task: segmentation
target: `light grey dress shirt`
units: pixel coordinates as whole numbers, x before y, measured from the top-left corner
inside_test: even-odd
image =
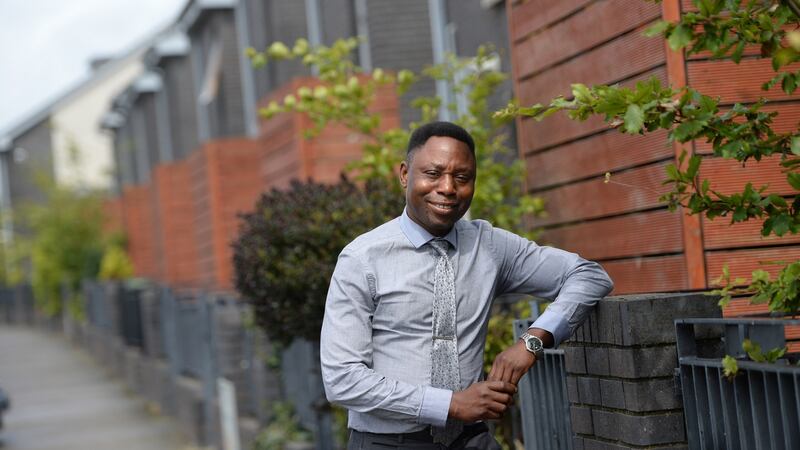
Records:
[[[330,284],[321,334],[321,362],[323,382],[328,400],[349,409],[349,427],[359,431],[378,433],[406,433],[420,430],[429,425],[444,426],[447,418],[452,391],[430,387],[432,332],[433,281],[437,252],[428,242],[434,237],[409,218],[404,210],[403,215],[358,237],[341,252]],[[554,300],[532,326],[552,332],[556,345],[569,337],[595,303],[611,291],[612,282],[600,265],[563,250],[542,246],[481,220],[460,220],[445,238],[453,245],[449,252],[455,275],[459,368],[462,390],[481,379],[485,339],[492,300],[505,293],[523,293]]]

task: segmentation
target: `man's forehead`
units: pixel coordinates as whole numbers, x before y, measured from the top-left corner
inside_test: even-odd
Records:
[[[434,136],[426,142],[424,146],[420,147],[414,151],[413,161],[418,163],[427,165],[446,166],[451,165],[456,163],[460,165],[471,166],[475,166],[475,158],[466,143],[460,141],[449,137],[442,137]],[[432,140],[437,139],[437,141]]]

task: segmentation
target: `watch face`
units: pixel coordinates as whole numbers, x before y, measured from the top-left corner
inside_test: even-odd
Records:
[[[543,351],[543,346],[541,341],[538,337],[534,336],[530,336],[525,342],[528,350],[532,352],[537,354]]]

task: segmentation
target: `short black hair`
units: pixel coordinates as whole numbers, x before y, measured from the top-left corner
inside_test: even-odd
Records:
[[[475,155],[475,145],[472,136],[463,128],[453,123],[444,121],[436,121],[422,125],[413,132],[408,143],[406,159],[409,163],[414,151],[424,146],[429,139],[434,136],[443,137],[449,137],[465,143],[474,157]]]

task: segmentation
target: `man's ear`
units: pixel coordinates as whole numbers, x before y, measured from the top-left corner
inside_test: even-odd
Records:
[[[406,190],[408,183],[408,169],[409,169],[408,165],[406,161],[402,161],[400,166],[399,177],[400,182],[402,187]]]

